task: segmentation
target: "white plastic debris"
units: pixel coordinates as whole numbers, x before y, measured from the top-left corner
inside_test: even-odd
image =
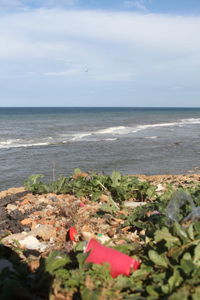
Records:
[[[43,243],[39,242],[39,241],[36,237],[30,236],[28,236],[22,240],[19,241],[20,245],[28,249],[34,250],[45,251],[47,247],[47,245]]]

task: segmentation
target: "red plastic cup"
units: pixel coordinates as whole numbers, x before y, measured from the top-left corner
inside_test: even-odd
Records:
[[[127,276],[131,275],[130,274],[132,268],[134,271],[138,269],[140,265],[140,262],[131,257],[116,250],[105,246],[100,244],[99,242],[92,238],[93,239],[90,239],[87,245],[85,252],[90,252],[86,260],[86,262],[91,262],[96,264],[100,264],[107,263],[110,265],[110,273],[113,278],[117,277],[117,276],[122,274]]]

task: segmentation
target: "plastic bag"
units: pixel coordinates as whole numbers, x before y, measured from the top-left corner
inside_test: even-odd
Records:
[[[191,213],[188,214],[183,220],[183,222],[191,221],[195,221],[200,219],[200,206],[196,207],[191,196],[187,193],[184,191],[178,190],[180,191],[176,191],[173,195],[167,206],[166,210],[166,214],[169,218],[172,221],[176,222],[180,222],[180,210],[182,206],[188,203],[191,207]]]

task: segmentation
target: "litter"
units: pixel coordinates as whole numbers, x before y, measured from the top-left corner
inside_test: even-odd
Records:
[[[78,234],[75,227],[70,227],[69,232],[69,237],[71,241],[75,241],[75,236]]]
[[[191,211],[182,221],[183,223],[189,221],[195,221],[200,219],[200,206],[198,206],[196,207],[191,196],[187,193],[183,191],[176,191],[173,195],[167,206],[166,210],[166,214],[169,218],[171,220],[175,222],[180,222],[181,220],[180,211],[181,207],[187,203],[191,206]]]
[[[117,277],[117,276],[122,274],[127,276],[131,275],[130,274],[132,268],[134,271],[138,269],[140,265],[140,262],[133,258],[129,256],[114,249],[105,246],[101,244],[96,240],[92,238],[93,239],[90,239],[86,247],[85,252],[85,253],[90,252],[86,260],[86,262],[90,262],[98,264],[108,263],[110,266],[110,273],[113,278]]]

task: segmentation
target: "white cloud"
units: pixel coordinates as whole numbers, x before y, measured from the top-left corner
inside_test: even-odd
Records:
[[[144,0],[125,0],[124,3],[124,7],[129,8],[134,8],[138,10],[145,11],[143,12],[147,11],[147,8]]]
[[[76,93],[83,86],[93,90],[116,83],[117,90],[120,84],[129,88],[138,87],[142,93],[151,86],[162,88],[176,86],[198,85],[200,74],[200,39],[199,35],[200,17],[175,16],[165,15],[93,11],[68,11],[60,9],[41,9],[39,10],[29,11],[1,16],[0,23],[0,62],[1,66],[0,73],[0,78],[19,78],[18,85],[22,84],[21,78],[26,78],[35,84],[44,80],[47,88],[58,87],[64,93],[72,87],[77,86]],[[148,98],[148,91],[145,92]]]

